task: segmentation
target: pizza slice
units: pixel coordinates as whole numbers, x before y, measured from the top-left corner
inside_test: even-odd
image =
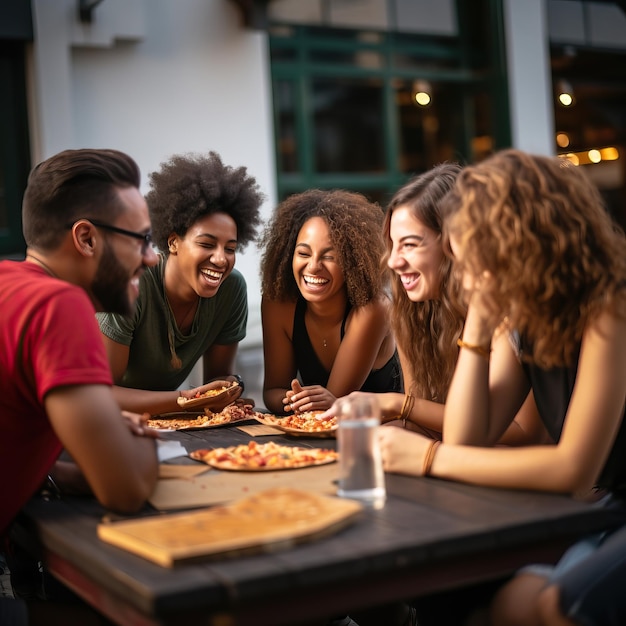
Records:
[[[337,460],[339,454],[333,450],[287,446],[271,442],[260,444],[254,441],[248,443],[226,448],[203,449],[191,452],[189,456],[193,459],[203,462],[217,469],[247,471],[260,471],[293,469],[331,463]]]

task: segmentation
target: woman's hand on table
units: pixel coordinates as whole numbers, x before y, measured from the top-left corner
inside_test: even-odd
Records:
[[[334,395],[324,387],[319,385],[314,385],[302,387],[297,379],[292,380],[292,389],[288,390],[283,400],[283,404],[286,412],[290,411],[297,413],[318,410],[327,410],[332,406],[336,399]]]
[[[419,434],[398,428],[379,427],[377,433],[383,464],[383,468],[385,472],[419,476],[423,475],[424,460],[434,440]]]
[[[381,393],[376,393],[359,391],[355,391],[341,398],[336,398],[334,403],[322,413],[316,416],[318,420],[326,420],[339,416],[339,401],[345,399],[351,401],[358,401],[359,399],[370,400],[375,399],[379,406],[383,416],[381,423],[390,421],[387,415],[398,415],[401,409],[398,407],[402,405],[403,395],[395,392]]]

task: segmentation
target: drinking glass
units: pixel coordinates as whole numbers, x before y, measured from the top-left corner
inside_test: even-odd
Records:
[[[377,399],[370,395],[341,398],[338,402],[338,429],[337,433],[339,456],[339,496],[357,500],[370,507],[378,509],[383,507],[386,499],[386,489],[380,449],[376,432],[380,424],[380,410]]]

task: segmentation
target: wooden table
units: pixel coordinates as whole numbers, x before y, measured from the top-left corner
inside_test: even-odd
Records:
[[[47,501],[37,496],[27,506],[16,527],[16,538],[38,551],[51,573],[114,621],[122,625],[183,624],[279,626],[295,624],[493,579],[506,575],[525,563],[554,561],[570,543],[583,534],[623,522],[615,514],[562,496],[476,487],[439,480],[386,475],[388,499],[383,510],[369,510],[358,522],[330,537],[269,554],[181,565],[169,570],[100,541],[95,527],[106,512],[90,497]],[[247,442],[250,437],[232,426],[190,433],[168,433],[167,438],[180,440],[187,450]],[[300,445],[335,446],[335,440],[272,436],[272,440]]]

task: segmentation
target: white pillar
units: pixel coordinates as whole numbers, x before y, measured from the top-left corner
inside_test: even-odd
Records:
[[[503,0],[506,41],[512,141],[513,147],[536,154],[554,155],[556,150],[554,135],[554,107],[552,91],[546,0]]]

